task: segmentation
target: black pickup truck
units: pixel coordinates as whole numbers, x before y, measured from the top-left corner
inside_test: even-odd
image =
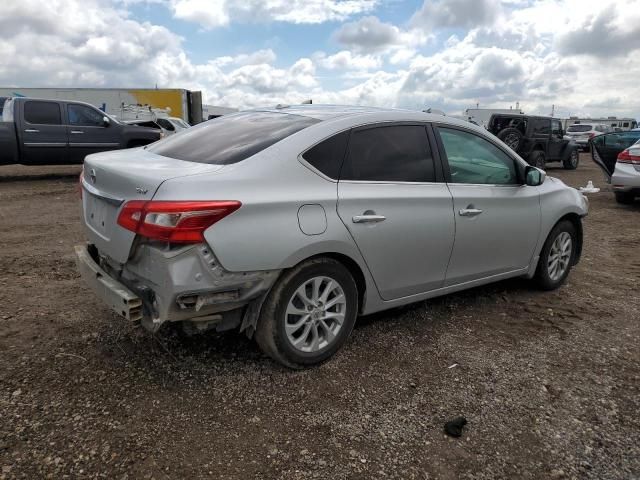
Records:
[[[161,134],[159,130],[123,124],[89,104],[69,101],[45,100],[21,97],[17,98],[8,98],[0,97],[0,165],[9,164],[41,165],[82,163],[86,155],[103,151],[135,147],[145,145],[160,139]]]

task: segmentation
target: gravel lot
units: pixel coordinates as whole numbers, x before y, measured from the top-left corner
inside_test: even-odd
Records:
[[[320,368],[301,372],[286,371],[262,356],[252,342],[236,333],[210,334],[188,339],[170,330],[152,337],[111,314],[80,281],[73,261],[72,246],[82,240],[76,180],[79,167],[36,168],[0,167],[0,478],[156,478],[277,478],[528,479],[551,478],[640,479],[640,295],[640,203],[630,207],[617,206],[610,191],[591,195],[591,212],[585,223],[584,257],[563,288],[551,293],[536,291],[524,280],[508,281],[361,319],[343,352]],[[584,185],[588,179],[605,188],[600,172],[585,154],[577,171],[568,172],[552,166],[547,172],[574,186]],[[444,421],[463,414],[469,422],[460,440],[443,435]]]

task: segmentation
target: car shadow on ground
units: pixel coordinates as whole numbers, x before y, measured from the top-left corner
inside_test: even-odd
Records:
[[[273,373],[292,372],[264,356],[253,340],[235,330],[221,333],[210,331],[194,335],[186,335],[178,324],[165,325],[155,334],[148,333],[140,327],[135,327],[114,316],[111,322],[104,323],[98,334],[97,347],[110,363],[131,362],[166,384],[170,377],[179,382],[181,375],[188,371],[190,376],[211,377],[229,369],[250,371],[256,367]],[[474,311],[480,305],[504,302],[528,292],[536,291],[531,282],[523,279],[510,279],[499,282],[364,316],[358,318],[354,330],[354,334],[367,337],[366,342],[372,341],[368,335],[378,335],[380,327],[387,331],[395,329],[399,331],[422,329],[423,321],[431,322],[426,328],[436,327],[442,322],[449,321],[453,313],[464,314],[465,310]],[[350,344],[353,340],[344,348],[358,348]]]

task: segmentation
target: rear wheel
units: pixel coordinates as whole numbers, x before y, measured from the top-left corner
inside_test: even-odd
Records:
[[[570,170],[574,170],[578,167],[579,159],[579,154],[577,149],[573,149],[570,155],[567,159],[563,160],[563,165],[564,169]]]
[[[568,219],[560,222],[553,228],[546,241],[541,252],[538,264],[535,278],[538,285],[545,290],[551,290],[556,289],[564,283],[572,267],[577,241],[577,236],[575,227]]]
[[[544,152],[542,151],[537,150],[537,151],[532,152],[529,157],[528,163],[531,165],[541,169],[545,169],[545,163],[546,165]]]
[[[338,261],[328,258],[316,258],[303,263],[284,274],[274,286],[263,306],[257,327],[255,338],[263,352],[280,363],[291,368],[301,368],[321,363],[333,355],[344,345],[356,321],[358,302],[358,294],[356,284],[349,271]]]
[[[615,197],[617,202],[621,204],[628,205],[633,203],[635,198],[635,197],[632,193],[628,192],[615,192]]]

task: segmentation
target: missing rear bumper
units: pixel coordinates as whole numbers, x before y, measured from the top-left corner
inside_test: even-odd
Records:
[[[94,291],[113,311],[127,319],[136,322],[141,321],[143,316],[142,307],[142,300],[124,285],[110,277],[98,264],[91,255],[87,245],[79,245],[75,247],[75,257],[77,267],[83,279]]]

